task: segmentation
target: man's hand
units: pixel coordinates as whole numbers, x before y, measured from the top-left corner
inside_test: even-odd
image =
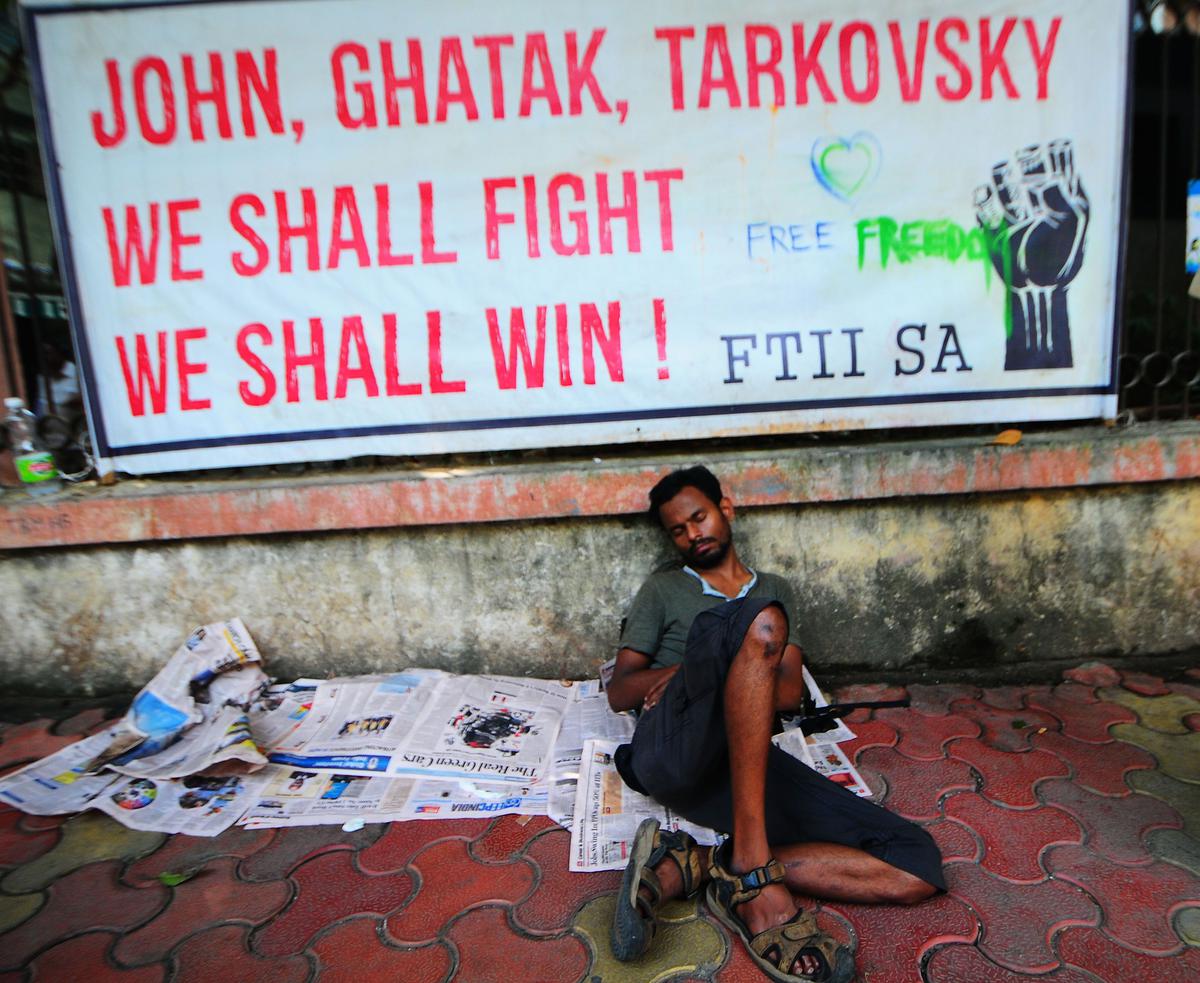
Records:
[[[650,656],[627,648],[619,650],[613,674],[606,687],[609,703],[613,710],[619,712],[637,708],[646,709],[658,702],[667,684],[678,669],[679,665],[663,668],[650,668],[652,661]],[[653,702],[647,702],[652,696]]]
[[[663,671],[653,685],[647,692],[643,700],[642,710],[649,710],[658,703],[667,686],[682,664],[681,663],[670,667]]]

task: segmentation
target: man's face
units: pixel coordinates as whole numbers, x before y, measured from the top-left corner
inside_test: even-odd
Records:
[[[728,553],[732,542],[731,525],[733,506],[729,499],[725,497],[718,505],[696,488],[686,487],[660,508],[659,515],[664,528],[688,565],[698,569],[707,569],[717,566]]]

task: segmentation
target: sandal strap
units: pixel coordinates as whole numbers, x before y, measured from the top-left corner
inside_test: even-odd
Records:
[[[723,851],[714,851],[710,868],[710,876],[717,882],[725,904],[731,909],[758,896],[763,888],[773,883],[779,883],[785,881],[785,869],[779,861],[773,858],[765,865],[741,874],[730,871],[724,866],[724,857],[719,855]]]
[[[702,870],[698,845],[694,838],[684,830],[670,831],[659,830],[655,837],[655,845],[646,867],[654,867],[665,857],[672,859],[678,867],[681,873],[684,897],[691,897],[700,889],[702,877]]]

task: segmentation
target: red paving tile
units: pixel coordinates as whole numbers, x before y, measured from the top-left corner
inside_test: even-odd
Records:
[[[1062,674],[1065,680],[1072,681],[1091,687],[1111,687],[1119,684],[1121,680],[1121,675],[1117,670],[1106,664],[1098,661],[1093,661],[1071,669],[1065,670]]]
[[[570,833],[564,829],[543,834],[527,849],[524,856],[536,865],[541,874],[536,890],[513,910],[514,921],[524,929],[536,933],[553,933],[565,930],[580,907],[590,899],[618,888],[622,877],[622,871],[583,873],[568,871]]]
[[[248,830],[238,827],[232,827],[216,837],[198,837],[182,834],[171,835],[158,849],[128,865],[121,877],[125,883],[135,886],[158,882],[158,875],[165,872],[188,872],[200,870],[217,857],[248,857],[271,843],[277,830]]]
[[[930,717],[908,708],[877,710],[876,717],[895,728],[898,735],[896,750],[907,757],[920,760],[937,760],[946,757],[945,746],[948,741],[960,737],[976,737],[980,735],[980,728],[978,724],[961,716]]]
[[[982,854],[982,846],[975,833],[962,824],[948,820],[938,820],[923,827],[933,838],[939,849],[944,863],[966,860],[974,861]],[[960,795],[969,793],[959,793],[946,799],[947,805]]]
[[[4,732],[0,745],[0,770],[34,761],[50,755],[64,747],[77,741],[78,737],[65,735],[61,736],[50,733],[49,728],[54,722],[44,719],[13,726]]]
[[[840,747],[851,761],[857,761],[861,752],[871,747],[891,747],[896,744],[898,737],[896,730],[891,726],[878,720],[869,720],[853,725],[855,736],[853,740],[842,743]]]
[[[1041,702],[1049,700],[1083,704],[1088,704],[1100,702],[1094,687],[1068,680],[1054,686],[1048,695],[1036,691],[1026,700],[1032,705],[1041,705]]]
[[[962,793],[947,798],[944,809],[946,817],[961,823],[973,831],[983,844],[982,866],[994,875],[1018,882],[1035,882],[1044,880],[1047,875],[1039,864],[1040,855],[1051,844],[1082,843],[1083,832],[1079,824],[1066,813],[1049,807],[1018,811],[997,806],[978,794]]]
[[[938,684],[934,685],[912,684],[908,686],[912,709],[925,715],[938,716],[950,713],[950,704],[959,699],[978,699],[981,695],[981,690],[976,686],[964,684]]]
[[[1040,798],[1047,804],[1061,809],[1073,816],[1086,831],[1089,849],[1123,864],[1138,864],[1150,861],[1151,855],[1143,839],[1149,830],[1164,828],[1182,829],[1182,820],[1171,806],[1152,796],[1130,792],[1120,797],[1095,794],[1069,781],[1053,780],[1040,784],[1038,791]]]
[[[1017,973],[991,962],[974,946],[963,944],[952,944],[941,948],[932,954],[925,966],[925,980],[929,983],[1020,983],[1031,980],[1026,973]],[[1038,983],[1097,983],[1094,976],[1065,967],[1037,977]]]
[[[31,861],[49,851],[58,841],[60,834],[54,829],[28,831],[21,828],[20,821],[23,815],[19,811],[6,807],[0,807],[0,868],[18,866]]]
[[[1187,714],[1183,719],[1184,724],[1190,731],[1200,731],[1200,713]]]
[[[369,846],[382,836],[388,826],[384,824],[373,824],[353,833],[344,832],[338,825],[302,826],[275,830],[273,840],[244,859],[239,869],[239,876],[246,880],[259,881],[281,879],[305,861],[328,851],[353,851]]]
[[[12,969],[23,965],[32,954],[56,941],[90,930],[121,931],[133,928],[157,914],[168,900],[168,889],[160,886],[135,889],[125,887],[116,880],[121,865],[116,860],[86,865],[60,878],[49,886],[47,900],[37,913],[0,938],[0,969]]]
[[[1067,763],[1072,769],[1074,782],[1101,794],[1118,796],[1128,794],[1129,788],[1124,777],[1131,771],[1155,767],[1156,761],[1153,756],[1131,744],[1115,741],[1104,744],[1088,744],[1049,730],[1046,734],[1034,735],[1032,741],[1036,748],[1052,753]]]
[[[946,760],[931,762],[910,759],[889,748],[872,748],[862,753],[861,760],[865,766],[885,776],[888,790],[886,803],[889,810],[911,819],[928,821],[941,817],[940,799],[949,792],[974,789],[975,781],[968,767],[960,762]]]
[[[319,963],[319,980],[323,983],[440,983],[447,978],[453,962],[449,949],[441,943],[414,949],[398,949],[385,943],[380,934],[380,922],[372,918],[357,918],[341,923],[310,946]]]
[[[54,735],[63,736],[77,737],[89,735],[107,726],[109,711],[103,708],[91,708],[80,712],[58,723],[53,729]]]
[[[981,729],[980,740],[989,746],[1000,750],[1018,752],[1030,748],[1030,737],[1040,729],[1057,730],[1060,725],[1058,719],[1046,712],[1031,708],[1004,709],[973,701],[960,701],[951,706],[958,719],[963,719],[977,723]]]
[[[318,856],[295,870],[290,878],[295,882],[295,898],[289,906],[253,936],[252,945],[257,954],[273,957],[300,952],[317,933],[339,919],[362,914],[387,915],[403,905],[413,893],[413,879],[406,873],[376,876],[361,873],[354,865],[350,853],[339,851]]]
[[[393,823],[386,828],[384,833],[375,843],[359,852],[357,859],[359,867],[366,872],[380,874],[401,870],[410,863],[414,856],[431,844],[444,839],[472,839],[483,835],[489,826],[489,820],[427,820]]]
[[[1060,721],[1062,733],[1075,740],[1096,744],[1107,743],[1114,739],[1107,729],[1114,724],[1136,722],[1138,716],[1131,710],[1122,706],[1097,700],[1085,703],[1059,696],[1061,688],[1053,695],[1030,696],[1030,705],[1050,713]]]
[[[238,881],[236,877],[237,858],[229,857],[213,861],[196,876],[173,888],[171,901],[165,910],[147,924],[123,937],[113,952],[118,962],[129,965],[139,965],[160,960],[179,942],[195,931],[198,924],[225,922],[237,922],[253,926],[261,923],[280,910],[292,896],[292,886],[286,881],[259,883]]]
[[[32,832],[50,829],[59,829],[72,818],[74,814],[66,814],[54,816],[41,816],[29,814],[24,814],[19,821],[20,828],[25,831]]]
[[[470,851],[477,858],[486,862],[506,862],[522,852],[534,837],[548,829],[555,828],[557,824],[545,816],[519,816],[509,815],[498,818],[490,825],[487,830],[470,844]]]
[[[923,954],[935,946],[951,942],[972,942],[979,936],[979,925],[974,915],[960,900],[949,895],[942,895],[913,906],[879,905],[857,905],[829,902],[824,906],[847,918],[859,939],[855,959],[859,978],[872,981],[905,981],[920,980],[920,965]]]
[[[990,960],[1015,971],[1029,973],[1045,973],[1059,966],[1059,960],[1051,948],[1051,939],[1058,930],[1068,925],[1096,925],[1100,920],[1100,911],[1093,900],[1077,887],[1052,880],[1020,885],[994,876],[971,864],[947,865],[946,872],[951,894],[970,904],[984,925],[979,947]]]
[[[1054,847],[1045,857],[1046,866],[1056,879],[1078,885],[1103,902],[1104,920],[1101,930],[1120,945],[1154,954],[1165,954],[1177,950],[1181,943],[1171,927],[1169,915],[1172,909],[1187,905],[1200,905],[1200,879],[1185,870],[1160,862],[1137,866],[1119,865],[1079,845]]]
[[[263,983],[266,979],[272,983],[305,983],[310,973],[310,959],[297,955],[266,959],[257,957],[250,952],[247,945],[248,930],[245,926],[227,925],[196,933],[174,951],[176,972],[172,979],[183,981],[218,981],[222,983]]]
[[[1126,671],[1121,674],[1122,678],[1121,685],[1126,689],[1137,694],[1148,697],[1168,695],[1171,691],[1160,677],[1140,672],[1132,672]]]
[[[1084,969],[1096,975],[1099,979],[1116,983],[1132,983],[1137,980],[1149,983],[1191,983],[1200,978],[1200,949],[1186,948],[1178,954],[1166,956],[1154,956],[1129,950],[1116,944],[1096,928],[1071,928],[1060,934],[1056,941],[1057,949],[1064,963]]]
[[[1031,808],[1039,804],[1034,792],[1034,785],[1045,778],[1066,776],[1069,768],[1063,761],[1050,753],[1038,750],[1015,753],[998,750],[976,739],[957,739],[947,746],[950,757],[969,765],[982,776],[983,782],[980,790],[983,795],[996,803],[1017,808]]]
[[[160,983],[166,975],[164,966],[148,966],[135,969],[118,969],[106,960],[106,955],[116,936],[108,933],[88,933],[58,944],[37,956],[31,964],[30,983],[62,983],[86,978],[89,983]]]
[[[389,937],[403,944],[419,944],[432,941],[447,922],[460,912],[487,903],[515,903],[524,900],[536,883],[534,866],[522,859],[503,865],[478,863],[470,855],[463,840],[447,840],[430,845],[412,860],[411,867],[419,876],[419,887],[414,898],[402,911],[386,920]]]
[[[1021,710],[1024,705],[1024,697],[1029,687],[1011,686],[999,686],[983,688],[981,699],[983,703],[996,709],[1011,710]]]
[[[533,940],[517,934],[508,923],[504,909],[489,907],[475,910],[456,920],[446,933],[446,938],[455,945],[459,956],[459,967],[454,979],[466,983],[512,983],[515,979],[532,983],[570,983],[582,979],[591,961],[590,951],[578,936],[571,934],[558,938]]]

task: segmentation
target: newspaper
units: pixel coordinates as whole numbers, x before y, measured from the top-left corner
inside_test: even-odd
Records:
[[[555,741],[575,686],[574,682],[499,676],[463,676],[435,686],[395,764],[393,773],[509,782],[530,786],[546,775]]]
[[[122,733],[120,726],[114,726],[63,748],[56,752],[0,779],[0,800],[36,815],[55,815],[82,811],[89,806],[94,798],[119,781],[121,777],[110,772],[89,773],[89,764]]]
[[[588,739],[584,746],[571,831],[569,870],[577,872],[621,869],[626,865],[637,828],[645,818],[656,817],[664,829],[688,831],[701,845],[715,844],[720,837],[716,832],[689,823],[656,802],[635,792],[625,785],[615,767],[612,756],[619,742]]]
[[[272,762],[303,768],[334,769],[346,773],[369,775],[395,773],[398,753],[410,738],[421,709],[432,697],[441,683],[451,676],[438,670],[407,669],[397,674],[343,678],[320,681],[312,692],[308,710],[294,730],[271,746],[269,758]]]
[[[874,794],[845,754],[837,744],[816,742],[813,737],[824,737],[825,735],[811,735],[807,737],[797,727],[771,738],[780,748],[798,759],[825,777],[845,787],[860,797],[870,797]]]
[[[254,799],[265,779],[260,774],[213,777],[191,776],[180,779],[159,779],[118,777],[118,781],[93,800],[90,807],[104,812],[132,829],[202,836],[216,836],[233,824]]]
[[[435,670],[409,669],[395,675],[323,681],[316,686],[309,712],[297,728],[268,754],[271,761],[301,769],[336,770],[344,774],[394,776],[412,775],[533,785],[545,774],[564,713],[571,701],[574,683],[500,676],[455,676]]]
[[[229,711],[231,706],[246,707],[270,682],[260,667],[261,657],[245,626],[237,618],[196,628],[147,686],[136,695],[129,710],[109,740],[84,770],[97,772],[102,766],[135,777],[178,777],[236,761],[239,770],[253,770],[267,762],[253,740],[245,713]]]
[[[632,714],[613,712],[599,681],[589,680],[576,684],[572,701],[565,713],[554,751],[548,780],[549,788],[548,814],[555,822],[570,829],[573,819],[577,786],[584,743],[587,738],[606,740],[619,744],[631,739],[636,722]]]
[[[522,788],[504,783],[478,783],[369,775],[357,775],[272,765],[263,774],[268,778],[256,801],[238,822],[248,828],[267,828],[360,821],[373,823],[418,819],[469,818],[489,818],[506,814],[546,814],[545,788]]]
[[[0,800],[37,815],[55,815],[93,809],[103,811],[130,828],[168,833],[181,832],[213,837],[231,825],[251,801],[261,780],[256,776],[232,776],[213,778],[195,776],[179,779],[131,777],[109,771],[88,773],[90,763],[123,733],[120,724],[75,743],[0,780]]]

